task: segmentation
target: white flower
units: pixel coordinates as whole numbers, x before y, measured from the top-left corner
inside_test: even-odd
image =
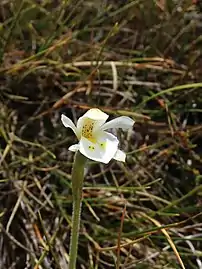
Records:
[[[69,150],[74,152],[79,150],[83,155],[92,160],[104,163],[109,163],[110,160],[113,159],[120,161],[125,161],[126,154],[122,151],[118,149],[119,142],[116,136],[110,133],[106,132],[107,129],[112,128],[117,128],[128,129],[132,127],[134,123],[134,121],[128,117],[122,116],[105,123],[109,116],[105,113],[98,109],[89,109],[83,116],[78,119],[77,126],[72,122],[69,118],[62,114],[61,119],[64,126],[71,128],[77,137],[80,142],[69,147]]]

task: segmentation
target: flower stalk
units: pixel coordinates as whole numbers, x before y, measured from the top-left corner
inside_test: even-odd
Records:
[[[78,151],[76,153],[72,171],[72,189],[73,201],[72,222],[71,235],[69,257],[70,257],[69,264],[69,268],[67,269],[75,269],[76,267],[76,263],[78,246],[78,242],[80,223],[81,208],[82,200],[82,190],[84,175],[84,169],[87,158],[84,156]]]

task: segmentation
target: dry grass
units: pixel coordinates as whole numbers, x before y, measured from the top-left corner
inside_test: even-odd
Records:
[[[63,112],[74,120],[91,107],[99,107],[114,117],[118,115],[128,115],[136,120],[134,130],[127,134],[117,132],[121,142],[121,148],[128,152],[126,165],[112,161],[108,166],[89,162],[84,185],[83,194],[82,226],[80,231],[78,269],[105,269],[110,268],[123,269],[164,268],[169,269],[180,268],[193,269],[202,269],[202,219],[201,215],[202,201],[202,146],[202,126],[201,39],[201,10],[189,0],[169,1],[150,0],[122,1],[107,0],[103,1],[35,1],[31,0],[13,1],[3,0],[0,5],[0,166],[0,269],[44,268],[63,269],[68,268],[68,255],[72,200],[71,191],[71,171],[73,156],[67,149],[75,140],[72,132],[64,128],[60,121],[60,116]]]

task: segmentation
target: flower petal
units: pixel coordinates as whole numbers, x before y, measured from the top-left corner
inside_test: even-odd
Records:
[[[97,138],[96,143],[94,143],[84,137],[81,137],[80,144],[80,151],[83,155],[92,160],[108,164],[109,162],[115,155],[117,151],[119,142],[117,138],[113,135],[109,133],[105,132],[101,132],[101,135]]]
[[[103,125],[109,117],[110,116],[98,109],[93,108],[93,109],[88,110],[83,116],[78,119],[77,125],[77,129],[81,132],[81,131],[86,119],[90,119],[91,121],[95,122],[94,129],[99,129],[99,127]]]
[[[76,144],[72,145],[67,149],[73,152],[75,152],[79,150],[80,146],[79,144]]]
[[[108,115],[102,111],[96,108],[93,108],[89,110],[82,116],[93,120],[102,120],[106,121],[108,119],[109,115]]]
[[[112,158],[118,161],[125,162],[126,156],[125,152],[122,151],[118,149],[117,152],[116,152],[114,157]]]
[[[77,129],[75,125],[72,121],[72,120],[68,118],[68,117],[63,114],[61,116],[61,120],[64,126],[68,128],[71,128],[78,138],[78,133]]]
[[[132,128],[133,125],[135,121],[130,118],[126,116],[123,116],[119,117],[108,122],[104,124],[101,128],[103,131],[110,128],[120,128],[126,130]]]

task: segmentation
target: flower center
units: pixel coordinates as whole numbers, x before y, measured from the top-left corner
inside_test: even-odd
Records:
[[[90,119],[85,119],[84,123],[82,128],[81,135],[90,141],[94,143],[96,143],[96,140],[94,136],[93,138],[93,130],[95,123],[95,121]]]

